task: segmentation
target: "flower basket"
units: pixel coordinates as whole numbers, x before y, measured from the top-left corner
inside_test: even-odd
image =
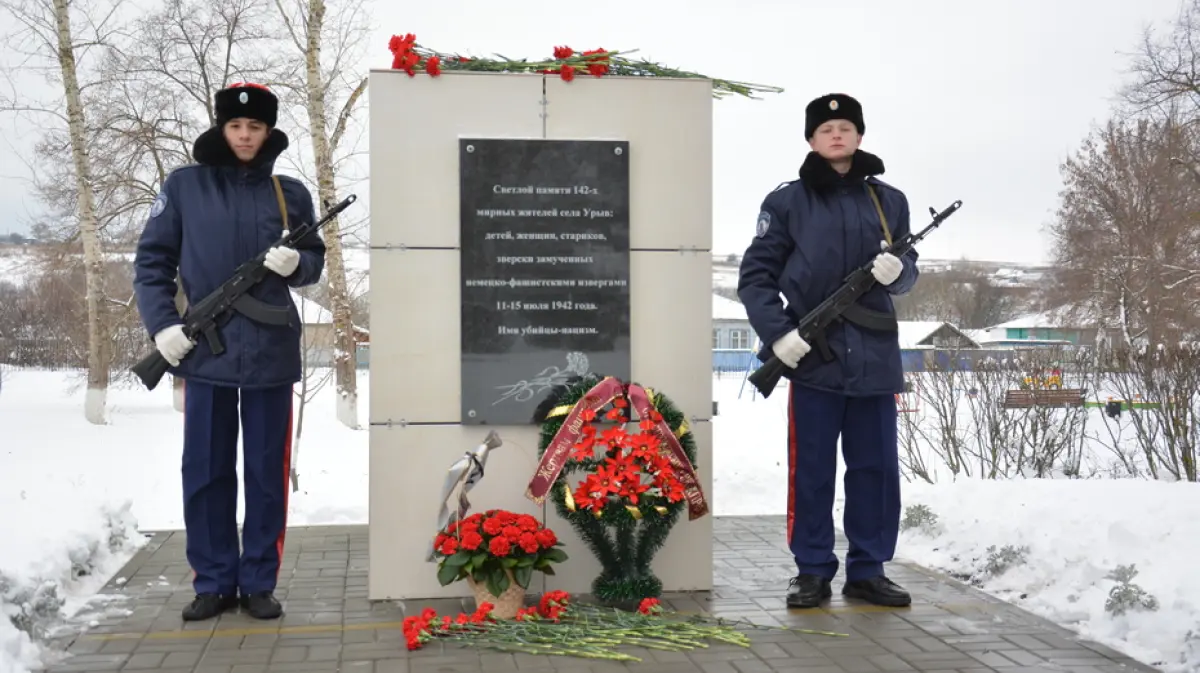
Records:
[[[554,532],[543,526],[534,516],[493,509],[472,515],[460,521],[452,521],[434,539],[434,556],[440,558],[437,574],[439,583],[443,586],[465,578],[474,593],[477,605],[492,604],[495,617],[503,619],[515,617],[521,608],[534,571],[554,574],[552,564],[563,562],[568,558]]]
[[[503,569],[510,585],[498,596],[491,593],[486,582],[479,582],[469,575],[466,579],[473,592],[477,609],[486,604],[492,604],[492,615],[497,619],[511,619],[516,617],[525,604],[526,588],[521,586],[515,579],[511,570]]]

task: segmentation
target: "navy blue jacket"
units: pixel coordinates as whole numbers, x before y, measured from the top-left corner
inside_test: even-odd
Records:
[[[744,255],[740,270],[738,292],[753,328],[764,344],[758,356],[764,363],[774,354],[770,345],[796,327],[800,318],[833,293],[851,271],[878,256],[884,236],[882,224],[866,186],[869,181],[879,198],[893,239],[909,233],[909,208],[905,194],[873,177],[884,171],[880,158],[859,150],[848,175],[841,176],[815,152],[809,154],[800,172],[800,178],[772,191],[762,203],[756,235]],[[853,397],[903,392],[903,372],[897,333],[867,329],[842,320],[825,331],[828,344],[836,359],[825,362],[815,342],[796,368],[784,370],[788,379],[802,385]],[[916,250],[902,256],[903,270],[899,278],[887,287],[876,285],[858,301],[863,308],[894,315],[892,296],[909,292],[918,278]]]
[[[282,235],[283,221],[271,176],[276,158],[288,145],[287,135],[274,128],[252,165],[239,165],[217,127],[200,135],[192,152],[198,163],[173,170],[164,181],[138,243],[135,260],[134,288],[141,319],[151,336],[166,327],[183,322],[175,305],[177,275],[191,307],[231,277],[237,267],[270,247]],[[195,348],[170,372],[185,379],[223,386],[259,388],[296,383],[301,377],[301,322],[290,289],[317,283],[324,268],[325,244],[316,233],[295,243],[301,259],[296,271],[287,279],[271,273],[249,293],[266,304],[289,308],[289,325],[273,325],[256,322],[237,312],[218,332],[226,351],[215,357],[205,337],[199,336]],[[313,200],[303,182],[280,175],[290,228],[315,219]]]

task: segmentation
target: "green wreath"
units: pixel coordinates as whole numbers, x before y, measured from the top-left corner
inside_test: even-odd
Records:
[[[614,451],[610,446],[600,458],[582,459],[572,457],[568,459],[550,488],[550,496],[559,515],[569,522],[601,563],[601,573],[592,583],[592,592],[597,599],[609,605],[632,605],[644,598],[661,596],[663,583],[651,570],[651,561],[665,543],[682,510],[688,506],[686,498],[672,499],[662,494],[640,494],[636,505],[608,498],[597,517],[596,511],[575,506],[574,487],[578,481],[572,475],[594,473]],[[545,454],[570,412],[586,393],[602,381],[602,376],[588,375],[557,388],[539,406],[533,420],[541,425],[539,441],[539,459]],[[691,465],[696,465],[697,447],[685,415],[669,398],[657,391],[648,390],[651,406],[673,432]],[[629,384],[625,383],[620,396],[600,409],[594,424],[617,425],[614,421],[603,421],[605,411],[624,400],[628,423],[640,422],[628,401]]]

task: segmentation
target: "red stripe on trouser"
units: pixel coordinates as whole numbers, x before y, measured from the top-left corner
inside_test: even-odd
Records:
[[[795,478],[797,458],[797,441],[795,424],[794,399],[793,392],[789,384],[787,393],[789,397],[788,404],[788,477],[787,524],[787,540],[790,548],[793,535],[793,529],[795,517]]]
[[[289,409],[289,413],[282,465],[283,493],[283,524],[278,535],[276,542],[277,555],[278,559],[276,574],[277,580],[282,564],[283,552],[287,528],[288,507],[290,488],[290,474],[292,447],[294,406]]]
[[[184,433],[186,437],[186,408],[187,410],[186,399],[187,383],[185,379],[181,388],[181,394],[184,402],[182,406],[183,408],[181,414],[183,421],[182,427],[184,428]],[[192,570],[192,578],[191,580],[194,584],[196,577],[196,572],[194,568]]]

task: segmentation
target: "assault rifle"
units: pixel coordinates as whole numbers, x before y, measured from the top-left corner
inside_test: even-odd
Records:
[[[819,343],[823,346],[825,329],[848,313],[861,308],[857,306],[857,300],[878,283],[871,272],[873,260],[857,268],[845,278],[842,285],[831,295],[801,319],[797,328],[800,336],[809,344]],[[896,241],[882,251],[901,257],[961,207],[963,201],[957,200],[939,214],[934,208],[928,209],[934,220],[917,234],[910,233]],[[749,375],[748,379],[765,398],[770,396],[788,366],[773,353],[766,362]]]
[[[225,351],[217,329],[227,323],[235,310],[258,322],[277,325],[287,325],[289,318],[289,308],[269,305],[251,296],[250,290],[272,272],[265,265],[266,252],[273,247],[288,246],[319,230],[355,201],[357,196],[351,194],[328,210],[325,216],[316,222],[303,224],[287,232],[275,243],[237,268],[232,276],[188,311],[184,319],[183,333],[193,341],[201,334],[205,337],[213,354],[218,356]],[[157,349],[130,368],[149,390],[153,390],[169,368],[169,363]]]

